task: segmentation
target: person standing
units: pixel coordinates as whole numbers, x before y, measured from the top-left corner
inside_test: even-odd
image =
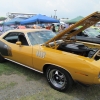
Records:
[[[51,30],[54,32],[56,32],[54,24],[51,25]]]

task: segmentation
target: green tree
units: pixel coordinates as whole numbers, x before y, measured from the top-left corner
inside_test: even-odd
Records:
[[[6,20],[8,18],[4,17],[0,17],[0,21]]]

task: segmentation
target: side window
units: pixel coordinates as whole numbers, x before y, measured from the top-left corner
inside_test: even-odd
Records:
[[[18,33],[16,32],[11,32],[7,34],[3,39],[4,39],[9,42],[12,43],[16,43],[18,40]]]
[[[21,35],[18,35],[18,41],[22,42],[21,43],[21,45],[24,45],[28,46],[28,43],[26,38],[23,34],[19,34]]]
[[[5,40],[11,43],[15,43],[14,44],[18,41],[19,41],[23,44],[21,45],[28,45],[28,43],[23,33],[19,32],[11,32],[7,34],[4,38]]]

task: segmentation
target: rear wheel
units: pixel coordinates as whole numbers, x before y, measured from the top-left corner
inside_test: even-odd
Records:
[[[46,77],[48,81],[48,82],[50,85],[50,86],[59,91],[65,91],[70,88],[71,88],[71,87],[73,83],[73,81],[71,77],[68,72],[61,68],[53,66],[51,66],[47,69],[46,73]]]
[[[0,54],[0,63],[4,62],[5,61],[4,56],[3,58]]]

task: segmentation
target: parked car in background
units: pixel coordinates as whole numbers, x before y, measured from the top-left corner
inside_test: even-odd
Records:
[[[86,29],[78,34],[77,33],[76,39],[80,41],[91,42],[92,43],[96,43],[100,44],[100,33],[96,30],[92,28],[88,28]]]
[[[92,26],[93,30],[94,29],[100,33],[100,27],[98,27]]]
[[[100,44],[100,33],[96,30],[95,29],[90,27],[91,28],[88,28],[83,31],[79,32],[80,33],[76,35],[71,38],[72,40],[75,39],[78,41],[82,41],[87,42]],[[63,38],[67,35],[73,33],[73,32],[78,30],[80,27],[76,28],[72,30],[67,34],[65,34],[65,36]],[[59,34],[59,33],[58,32],[58,34]]]
[[[95,25],[95,26],[100,28],[100,22],[97,22]]]

